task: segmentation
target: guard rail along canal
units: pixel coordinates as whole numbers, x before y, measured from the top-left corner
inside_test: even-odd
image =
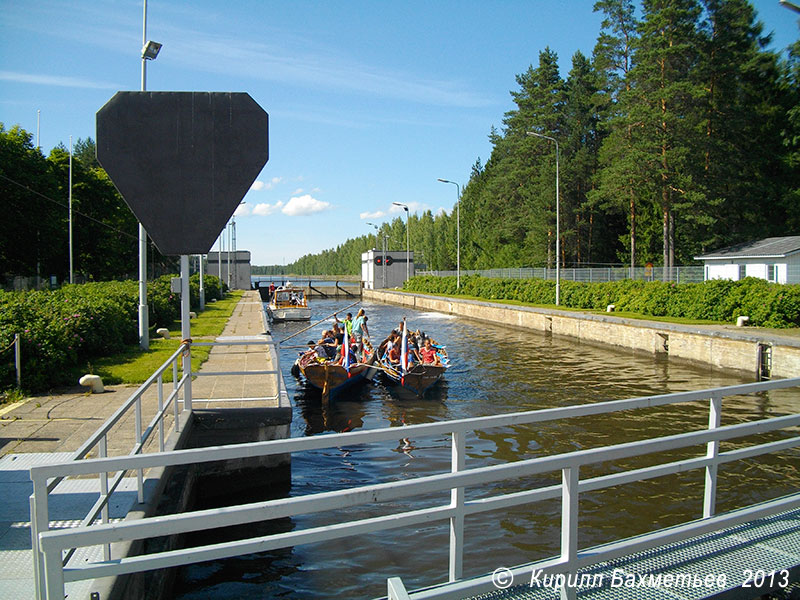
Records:
[[[479,513],[535,504],[544,500],[561,499],[560,555],[540,564],[543,574],[573,574],[588,565],[800,507],[800,493],[716,515],[717,469],[723,464],[796,449],[799,445],[800,412],[720,427],[724,398],[800,386],[800,378],[781,380],[516,413],[328,435],[110,458],[106,457],[31,468],[34,485],[33,505],[37,510],[34,538],[35,561],[42,560],[41,598],[64,599],[64,583],[165,568],[310,543],[365,536],[370,533],[419,528],[435,522],[449,523],[449,547],[440,549],[448,558],[448,573],[442,573],[443,584],[406,596],[401,581],[392,578],[389,588],[394,598],[460,598],[497,589],[490,576],[464,580],[465,518]],[[111,523],[95,523],[90,519],[71,529],[50,530],[47,512],[48,481],[64,477],[87,476],[223,460],[373,444],[397,440],[399,436],[416,440],[449,438],[451,461],[449,472],[234,506]],[[549,422],[612,413],[699,401],[708,402],[708,427],[658,437],[509,462],[467,468],[466,459],[471,437],[481,430]],[[702,519],[607,545],[595,550],[578,547],[580,494],[692,470],[703,472],[702,501],[697,507]],[[136,556],[115,555],[115,545],[125,542],[309,514],[326,513],[331,517],[325,524],[227,542]],[[479,494],[485,484],[552,472],[560,473],[561,483],[525,489],[516,493]],[[606,469],[611,462],[647,455],[652,465],[625,470],[618,468],[581,480],[581,470]],[[96,561],[63,560],[72,549],[111,545],[111,553]],[[346,508],[369,506],[370,516],[348,519]],[[403,506],[403,502],[424,495],[428,505]],[[774,564],[758,565],[754,555],[752,569],[784,568]],[[563,587],[564,597],[575,598],[575,588]],[[719,443],[735,439],[730,449],[721,452]],[[695,451],[684,450],[677,461],[672,451],[694,447]],[[653,501],[652,512],[666,508]],[[800,558],[782,557],[798,566]],[[470,463],[484,458],[470,455]],[[729,578],[731,587],[742,584]],[[382,537],[391,544],[390,534]]]

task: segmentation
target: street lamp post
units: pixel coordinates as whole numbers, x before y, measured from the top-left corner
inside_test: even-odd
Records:
[[[779,0],[779,4],[780,4],[785,7],[796,12],[800,13],[800,6],[788,0]]]
[[[149,321],[147,301],[147,234],[143,225],[139,222],[138,229],[139,263],[139,308],[138,306],[140,348],[144,350],[149,349]],[[141,69],[141,92],[146,91],[146,65],[148,60],[154,60],[161,48],[161,44],[153,41],[148,41],[146,33],[147,25],[147,0],[143,1],[143,45],[141,53],[142,64]]]
[[[393,204],[401,207],[405,210],[407,218],[407,225],[406,229],[407,237],[406,263],[407,269],[407,274],[406,281],[410,280],[410,247],[409,224],[409,207],[403,203],[393,202]]]
[[[377,225],[369,222],[367,222],[364,224],[374,227],[376,231],[375,238],[375,248],[377,251],[378,241],[378,229],[379,229]]]
[[[461,189],[459,184],[455,182],[439,178],[438,181],[444,183],[456,185],[457,189],[457,264],[457,289],[460,289],[460,203]]]
[[[377,252],[378,242],[378,226],[373,223],[367,222],[364,224],[374,227],[375,231],[376,231],[375,236],[375,246],[374,248]],[[380,261],[382,265],[385,260],[385,254]],[[385,287],[385,282],[384,280],[382,287]],[[374,274],[374,262],[372,268]],[[374,286],[374,280],[373,282],[373,288]]]
[[[559,190],[559,147],[558,142],[555,138],[527,130],[527,135],[538,137],[554,142],[556,149],[556,292],[555,303],[557,307],[560,303],[560,213]]]
[[[73,212],[72,208],[73,168],[73,153],[72,136],[69,136],[69,142],[70,146],[69,151],[69,169],[68,182],[69,190],[68,194],[69,214],[68,228],[69,244],[69,280],[70,284],[74,284],[73,240]]]

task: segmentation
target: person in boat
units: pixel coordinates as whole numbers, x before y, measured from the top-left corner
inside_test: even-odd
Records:
[[[438,366],[442,364],[438,354],[436,350],[433,346],[430,338],[426,338],[423,347],[419,352],[422,364],[430,364]]]
[[[342,345],[344,342],[344,331],[335,321],[332,327],[332,331],[333,335],[336,340],[338,345]]]
[[[408,341],[407,351],[408,355],[408,363],[409,369],[413,363],[421,363],[422,361],[421,355],[419,353],[419,346],[418,339],[415,334],[409,334]]]
[[[358,347],[356,343],[352,343],[349,348],[349,365],[352,366],[358,363],[358,359],[357,354]],[[343,365],[344,361],[343,352],[339,351],[339,356],[334,364],[339,365]]]
[[[273,300],[276,288],[274,282],[271,282],[269,288],[269,298],[271,302]]]
[[[352,322],[352,335],[360,349],[363,343],[363,338],[369,336],[368,330],[366,322],[366,316],[363,308],[358,311],[356,318]]]
[[[388,361],[392,366],[399,367],[400,363],[400,343],[396,340],[394,340],[386,355]]]
[[[352,334],[353,318],[352,313],[347,312],[346,316],[344,321],[338,321],[338,313],[334,313],[334,322],[337,324],[343,324],[349,338]]]
[[[323,336],[317,343],[314,349],[319,357],[328,360],[334,359],[336,357],[337,349],[337,344],[332,332],[333,331],[327,330],[323,333]]]
[[[397,330],[392,330],[387,337],[381,343],[378,348],[378,356],[383,357],[388,351],[391,347],[393,340],[397,334]]]

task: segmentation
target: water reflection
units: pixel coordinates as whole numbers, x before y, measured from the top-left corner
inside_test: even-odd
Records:
[[[391,442],[302,453],[293,457],[291,495],[302,495],[450,471],[450,439],[446,436],[417,439],[402,432],[405,425],[597,402],[744,383],[743,378],[640,353],[578,343],[562,338],[385,305],[364,303],[373,339],[381,339],[406,316],[412,329],[420,329],[447,345],[452,366],[443,379],[422,398],[400,396],[379,384],[367,385],[342,398],[323,403],[318,390],[308,389],[288,373],[298,350],[283,349],[280,362],[294,407],[293,437],[396,426],[398,435]],[[398,530],[334,542],[294,547],[290,553],[264,558],[258,585],[245,590],[214,575],[205,596],[198,596],[203,586],[193,578],[192,597],[274,598],[281,597],[371,598],[385,594],[385,577],[398,575],[412,588],[446,579],[448,526],[442,522],[412,530]],[[708,402],[697,402],[674,406],[479,431],[467,437],[466,467],[489,465],[705,428],[708,421]],[[671,525],[701,515],[703,471],[693,471],[581,495],[580,545],[585,547]],[[470,516],[466,521],[465,574],[489,573],[500,565],[518,564],[557,554],[560,535],[560,500]],[[796,490],[800,481],[798,450],[720,467],[718,510],[722,511]],[[796,412],[800,395],[796,389],[724,399],[722,425]],[[297,517],[291,521],[293,529],[329,525],[344,517],[363,518],[389,512],[447,503],[449,493],[377,506]],[[582,479],[705,453],[703,448],[692,448],[655,457],[641,456],[581,470]],[[549,473],[465,490],[470,499],[561,483],[559,473]],[[273,326],[273,335],[281,340],[308,324],[286,323]],[[337,309],[336,301],[318,301],[313,304],[318,319]],[[327,322],[295,337],[292,345],[318,338]],[[242,581],[228,565],[223,569],[231,582]],[[742,442],[729,442],[721,450],[737,447]],[[253,573],[254,566],[247,563],[242,572]]]

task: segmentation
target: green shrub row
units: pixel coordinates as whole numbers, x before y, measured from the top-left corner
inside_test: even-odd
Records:
[[[87,360],[115,353],[138,341],[138,284],[134,281],[100,282],[66,286],[54,291],[45,290],[18,292],[0,292],[0,389],[7,389],[15,384],[14,351],[10,347],[16,333],[21,335],[23,387],[31,392],[63,383],[69,379],[71,370]],[[148,282],[148,299],[151,327],[169,327],[180,315],[180,297],[170,291],[170,275]],[[204,277],[206,299],[221,298],[220,283],[215,276]],[[190,281],[190,295],[193,308],[199,306],[199,279],[195,274]]]
[[[627,311],[652,316],[662,316],[714,321],[733,322],[741,315],[749,316],[751,325],[777,328],[800,327],[800,285],[781,285],[750,277],[739,281],[713,280],[700,283],[647,282],[634,280],[598,283],[587,283],[568,281],[561,281],[560,302],[566,308],[602,310],[613,303],[618,311]],[[404,288],[410,291],[457,296],[461,295],[494,300],[507,300],[546,305],[555,304],[555,281],[539,279],[493,279],[475,275],[461,278],[461,287],[457,290],[455,277],[420,276],[410,279]]]

